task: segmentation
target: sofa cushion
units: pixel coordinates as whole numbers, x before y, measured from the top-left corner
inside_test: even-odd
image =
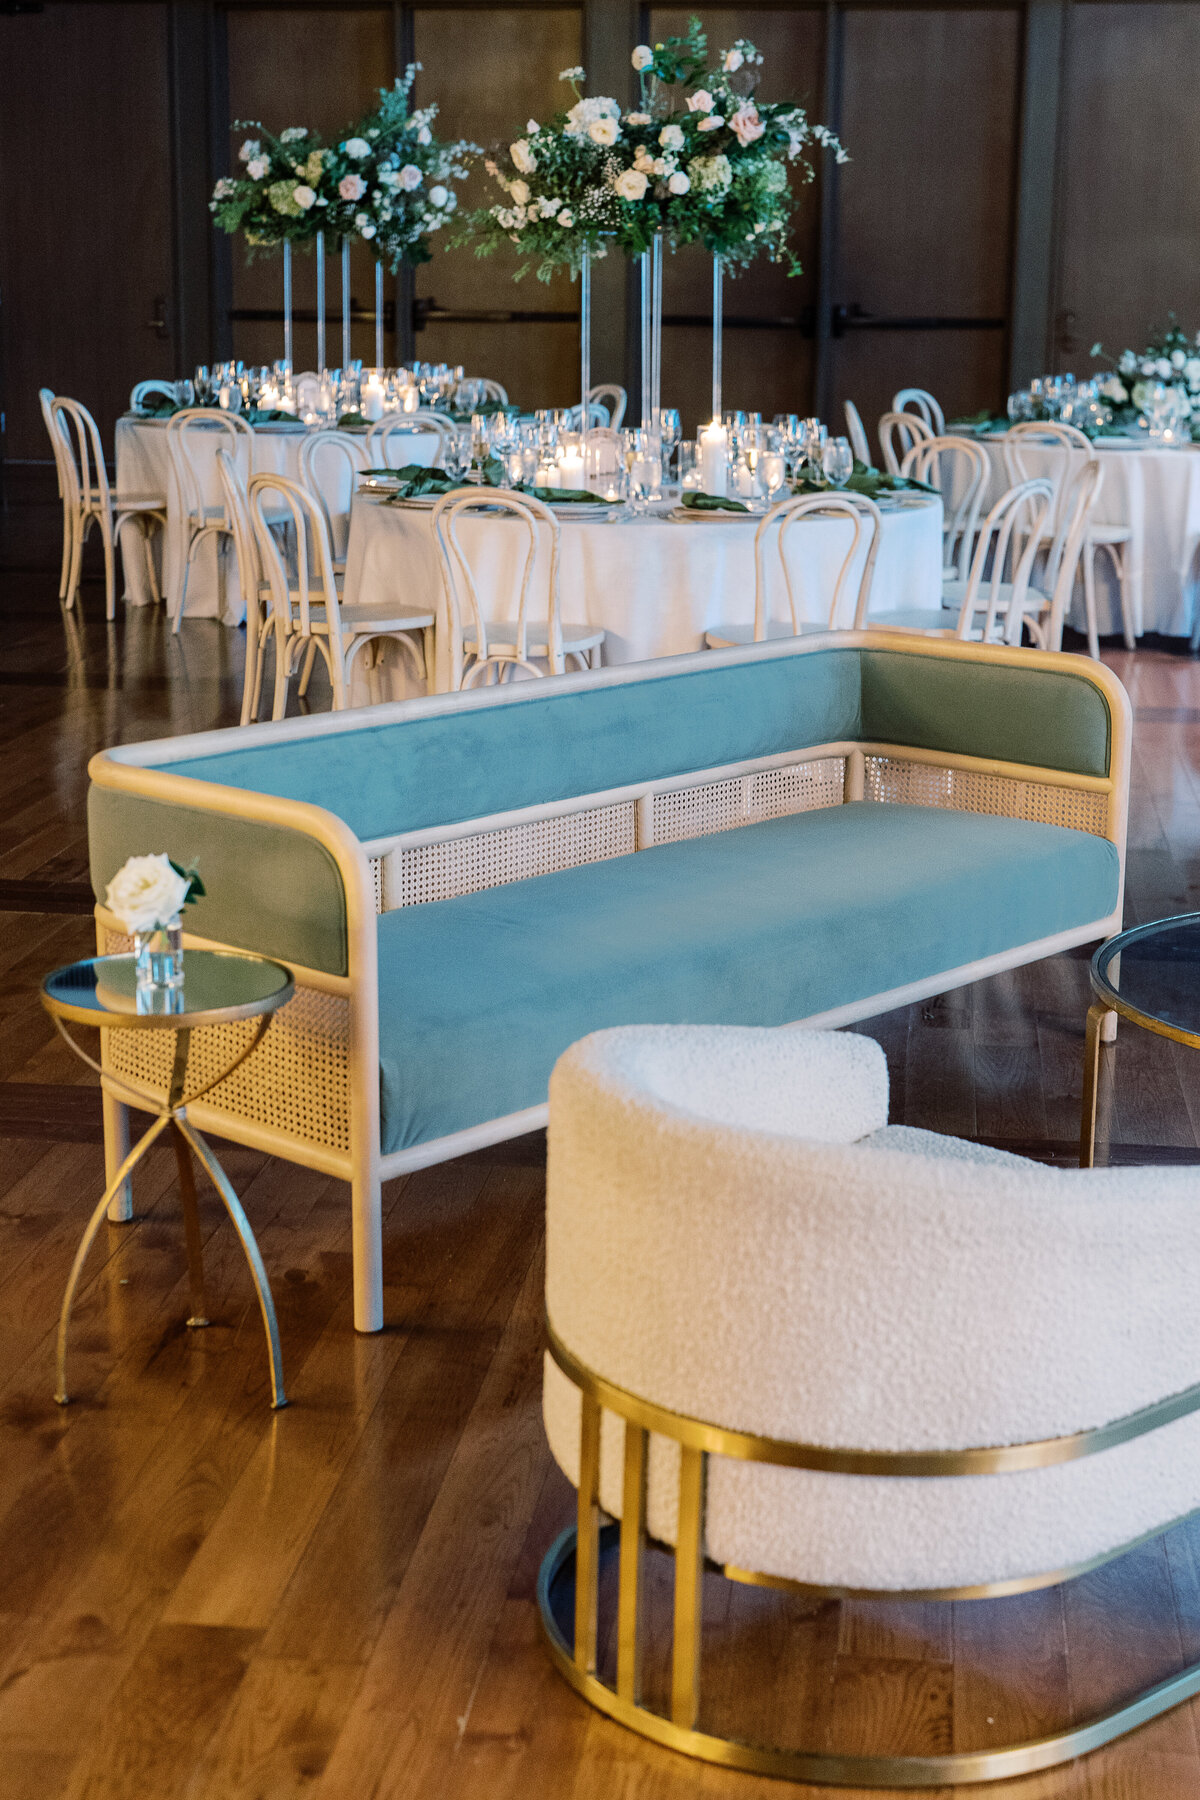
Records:
[[[574,1040],[602,1027],[634,1023],[785,1024],[1110,916],[1117,902],[1120,859],[1109,840],[1053,826],[932,808],[856,803],[781,818],[385,915],[379,919],[381,1139],[386,1154],[545,1102],[553,1062]]]

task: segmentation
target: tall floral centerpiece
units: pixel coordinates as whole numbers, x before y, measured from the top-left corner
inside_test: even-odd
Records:
[[[238,152],[239,174],[218,179],[209,204],[217,225],[228,234],[243,233],[251,259],[258,250],[273,250],[282,245],[284,300],[284,359],[292,362],[292,246],[321,239],[325,217],[334,195],[327,151],[306,127],[289,127],[275,136],[259,122],[238,120],[234,128],[258,134],[244,140]],[[324,267],[318,243],[318,308],[319,360],[323,362],[324,314]]]
[[[1154,333],[1143,351],[1124,350],[1116,361],[1105,356],[1101,343],[1092,345],[1091,358],[1109,361],[1111,372],[1099,381],[1098,394],[1112,410],[1114,425],[1129,427],[1165,396],[1179,423],[1195,441],[1200,439],[1200,332],[1190,338],[1171,313],[1166,329]]]

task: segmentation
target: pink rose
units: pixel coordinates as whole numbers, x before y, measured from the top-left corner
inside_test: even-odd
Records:
[[[338,191],[341,198],[349,202],[358,201],[366,191],[366,182],[359,174],[348,174],[342,178],[339,184]]]
[[[765,133],[765,127],[760,118],[755,105],[748,101],[743,101],[729,118],[728,123],[743,148],[758,139]]]

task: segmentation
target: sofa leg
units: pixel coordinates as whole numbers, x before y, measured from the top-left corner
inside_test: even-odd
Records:
[[[103,1090],[102,1097],[106,1185],[112,1181],[130,1152],[129,1108],[109,1092]],[[114,1195],[109,1204],[107,1216],[111,1223],[129,1222],[133,1217],[132,1183],[127,1179]]]
[[[1100,1036],[1102,1044],[1116,1042],[1117,1034],[1118,1014],[1114,1011],[1109,1011],[1105,1015],[1101,1025]]]
[[[365,1333],[378,1332],[383,1326],[381,1215],[381,1183],[376,1169],[352,1181],[352,1225],[353,1247],[354,1315],[355,1330]]]

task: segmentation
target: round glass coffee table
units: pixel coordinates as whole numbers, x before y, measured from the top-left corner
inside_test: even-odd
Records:
[[[236,1230],[252,1274],[267,1336],[273,1407],[286,1406],[278,1328],[270,1289],[257,1243],[233,1187],[210,1146],[187,1120],[186,1107],[223,1082],[258,1046],[275,1012],[291,998],[294,986],[290,972],[278,963],[248,953],[184,950],[184,980],[180,987],[138,991],[134,954],[95,957],[54,970],[42,983],[41,998],[61,1036],[80,1059],[101,1074],[106,1088],[127,1103],[155,1115],[153,1124],[128,1154],[91,1215],[76,1254],[60,1313],[55,1400],[67,1404],[66,1361],[68,1332],[73,1301],[86,1258],[111,1205],[144,1155],[165,1130],[170,1132],[177,1161],[191,1288],[190,1328],[208,1325],[201,1238],[192,1155],[198,1159],[216,1189]],[[170,1030],[176,1033],[172,1068],[166,1092],[147,1089],[95,1061],[67,1030],[69,1023],[112,1030]],[[187,1079],[191,1033],[204,1026],[254,1021],[249,1040],[231,1060],[189,1090]]]
[[[1094,998],[1087,1020],[1079,1165],[1093,1167],[1101,1032],[1104,1017],[1111,1012],[1150,1032],[1200,1048],[1200,913],[1191,913],[1133,928],[1106,941],[1091,959],[1090,980]]]

